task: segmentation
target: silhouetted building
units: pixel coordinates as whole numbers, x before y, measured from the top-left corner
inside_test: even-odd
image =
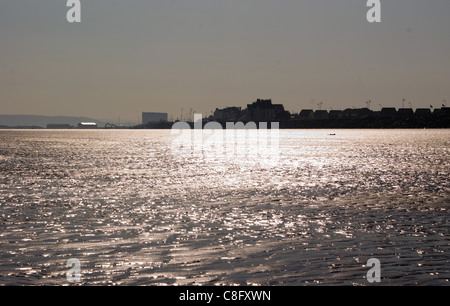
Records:
[[[343,112],[343,118],[356,118],[358,117],[358,113],[356,109],[345,109]]]
[[[403,117],[410,116],[414,115],[414,112],[412,108],[400,108],[397,113],[399,117],[400,116]]]
[[[340,110],[331,110],[328,115],[328,118],[334,120],[338,119],[342,119],[343,117],[343,112]]]
[[[310,120],[314,119],[314,111],[310,109],[302,109],[299,115],[299,119],[304,120]]]
[[[228,108],[220,109],[216,109],[214,113],[214,119],[218,121],[225,122],[237,122],[241,116],[242,112],[241,107],[226,107]]]
[[[291,118],[291,115],[289,111],[283,110],[284,111],[280,111],[276,112],[274,119],[276,122],[280,122],[287,121]]]
[[[359,109],[359,117],[362,118],[375,117],[375,113],[371,110],[367,108],[361,108],[363,109]]]
[[[397,110],[394,108],[389,108],[385,107],[387,108],[382,108],[381,112],[379,114],[380,117],[385,118],[393,118],[397,116]]]
[[[324,120],[328,119],[328,111],[324,110],[316,110],[314,113],[314,119],[317,120]]]
[[[427,108],[417,108],[415,112],[416,115],[423,116],[431,115],[431,110]]]
[[[450,108],[448,107],[444,107],[440,109],[434,109],[433,114],[433,115],[446,116],[450,116]]]
[[[168,121],[168,114],[166,113],[148,112],[143,112],[142,115],[142,124],[145,125],[149,124],[150,123],[157,123],[163,121]]]
[[[272,104],[272,99],[257,99],[257,101],[251,104],[248,104],[247,107],[246,114],[249,121],[260,122],[270,122],[274,120],[277,116],[277,114],[281,112],[285,112],[284,106],[280,104]]]
[[[440,115],[444,114],[444,111],[441,109],[434,109],[432,113],[434,115]]]
[[[345,118],[366,118],[374,116],[374,113],[370,110],[367,108],[363,108],[359,109],[347,109],[343,111],[342,117]]]

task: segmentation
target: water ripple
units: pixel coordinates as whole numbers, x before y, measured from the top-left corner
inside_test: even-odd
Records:
[[[382,262],[382,285],[447,285],[450,278],[450,185],[449,132],[445,130],[429,131],[339,131],[331,138],[328,131],[280,131],[280,164],[270,168],[220,157],[206,160],[190,155],[177,155],[171,152],[171,131],[0,131],[0,285],[29,284],[66,285],[66,259],[77,258],[81,261],[82,284],[156,284],[220,285],[225,284],[297,285],[331,284],[366,285],[367,259],[374,257]]]

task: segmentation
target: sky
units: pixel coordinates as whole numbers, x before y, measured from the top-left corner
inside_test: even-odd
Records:
[[[259,99],[270,99],[295,114],[304,108],[315,109],[329,109],[362,108],[370,98],[374,111],[383,107],[401,107],[403,97],[409,107],[440,107],[444,100],[450,100],[450,0],[381,0],[381,23],[368,23],[366,0],[184,0],[81,0],[81,23],[68,23],[66,17],[68,9],[65,0],[0,0],[0,114],[88,116],[97,119],[119,119],[137,122],[143,112],[167,112],[173,120],[192,111],[207,116],[215,109],[230,106],[245,106]]]

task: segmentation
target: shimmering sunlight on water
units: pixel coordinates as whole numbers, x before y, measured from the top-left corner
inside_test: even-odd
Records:
[[[383,285],[448,285],[450,277],[450,184],[449,173],[450,130],[283,130],[279,132],[279,162],[275,167],[269,167],[224,155],[204,157],[184,151],[174,152],[171,145],[174,137],[169,130],[145,130],[140,131],[106,130],[90,131],[10,130],[0,132],[0,285],[66,285],[67,259],[76,258],[81,262],[82,284],[149,284],[215,285],[222,284],[300,285],[317,284],[367,285],[365,264],[369,258],[379,258]]]

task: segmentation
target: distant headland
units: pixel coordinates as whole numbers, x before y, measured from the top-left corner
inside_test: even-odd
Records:
[[[82,122],[89,122],[96,123],[97,126],[103,126],[106,124],[99,120],[94,119],[86,117],[62,116],[51,116],[29,115],[0,115],[0,129],[39,129],[50,128],[53,126],[60,128],[72,128],[76,126]]]

